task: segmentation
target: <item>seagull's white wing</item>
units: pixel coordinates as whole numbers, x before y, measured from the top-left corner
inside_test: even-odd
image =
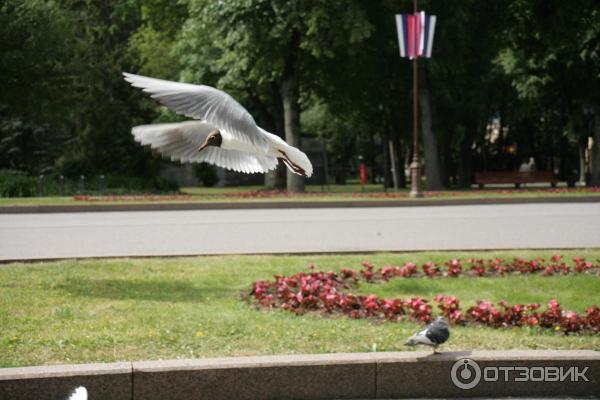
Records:
[[[174,82],[127,73],[123,73],[126,81],[148,93],[155,99],[177,113],[199,120],[205,120],[222,130],[226,131],[242,142],[261,150],[266,151],[268,145],[267,138],[262,134],[253,118],[243,106],[226,93],[210,86]]]
[[[137,126],[132,129],[132,133],[136,141],[143,145],[147,145],[173,161],[179,161],[183,163],[206,162],[231,170],[247,173],[264,173],[276,168],[278,162],[275,157],[233,150],[226,150],[219,147],[210,146],[198,153],[198,147],[203,144],[210,132],[214,130],[215,126],[205,121],[188,121],[184,122]]]

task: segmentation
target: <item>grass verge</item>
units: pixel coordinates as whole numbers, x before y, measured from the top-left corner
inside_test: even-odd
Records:
[[[397,265],[406,262],[444,261],[451,258],[484,257],[549,257],[554,253],[547,251],[458,252],[351,255],[279,256],[222,256],[160,259],[77,260],[34,264],[8,264],[0,267],[0,367],[66,363],[103,362],[130,360],[273,354],[383,351],[408,350],[403,345],[404,339],[418,328],[417,324],[408,322],[398,323],[352,320],[342,316],[327,318],[314,314],[298,316],[282,311],[261,311],[241,298],[255,279],[270,279],[273,274],[291,274],[304,269],[312,261],[322,270],[338,270],[343,267],[359,268],[359,263],[365,259],[380,266],[386,263]],[[582,312],[586,306],[600,303],[600,278],[594,276],[526,277],[511,276],[503,278],[477,278],[393,280],[383,285],[364,285],[359,289],[362,294],[375,293],[389,297],[430,296],[441,294],[458,295],[464,307],[478,299],[545,303],[552,298],[558,299],[563,307]],[[450,342],[441,350],[529,348],[550,349],[600,349],[600,336],[561,335],[536,329],[497,329],[467,326],[454,328]],[[600,250],[561,251],[567,259],[578,255],[593,260],[600,258]]]
[[[142,195],[120,196],[89,196],[85,199],[70,197],[0,198],[0,206],[37,206],[111,204],[151,204],[204,203],[223,202],[227,203],[248,202],[307,202],[350,201],[354,202],[369,201],[392,201],[415,200],[408,196],[408,189],[403,189],[397,192],[391,190],[385,192],[382,185],[368,184],[363,192],[360,185],[355,184],[331,185],[324,188],[319,185],[307,185],[305,194],[290,194],[269,190],[262,186],[252,186],[217,188],[194,187],[181,189],[181,195]],[[425,192],[425,196],[420,201],[426,203],[431,200],[488,199],[527,198],[600,197],[600,191],[593,188],[585,188],[569,189],[565,188],[551,189],[543,187],[531,187],[517,190],[509,188],[502,189],[462,190]]]

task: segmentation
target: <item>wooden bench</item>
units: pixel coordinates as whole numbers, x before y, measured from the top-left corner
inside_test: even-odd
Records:
[[[550,171],[533,171],[529,172],[509,171],[487,171],[483,172],[475,172],[475,181],[478,185],[480,189],[484,187],[485,184],[514,184],[516,188],[519,188],[521,184],[532,183],[542,183],[546,182],[550,183],[551,187],[555,187],[558,182]]]

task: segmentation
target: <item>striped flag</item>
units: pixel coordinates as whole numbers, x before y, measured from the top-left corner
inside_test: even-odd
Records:
[[[427,15],[422,10],[420,13],[407,15],[397,14],[396,19],[400,52],[400,57],[407,57],[410,59],[414,58],[416,54],[421,57],[425,57],[430,58],[432,50],[436,20],[436,16],[432,15]],[[417,36],[415,42],[415,34]],[[417,46],[417,51],[414,50]]]

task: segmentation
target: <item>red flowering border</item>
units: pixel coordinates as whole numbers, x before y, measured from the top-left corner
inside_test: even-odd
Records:
[[[600,265],[591,263],[580,257],[575,258],[573,267],[566,265],[557,254],[548,262],[542,259],[526,260],[516,258],[509,262],[499,259],[469,259],[465,266],[460,260],[454,259],[441,264],[427,262],[421,266],[422,274],[414,263],[407,263],[401,267],[385,266],[376,270],[372,263],[362,262],[363,270],[342,269],[340,274],[316,271],[313,265],[310,272],[300,272],[290,276],[275,275],[274,281],[260,280],[253,283],[252,294],[261,308],[279,308],[300,314],[310,311],[319,311],[325,314],[340,313],[353,318],[374,318],[401,321],[407,319],[422,322],[432,321],[433,306],[453,324],[477,324],[495,328],[521,326],[548,328],[567,333],[576,332],[596,334],[600,333],[600,308],[595,305],[588,307],[585,313],[581,314],[568,310],[563,310],[557,300],[550,300],[545,310],[541,311],[539,303],[511,305],[505,301],[500,301],[497,305],[481,300],[463,312],[456,296],[436,295],[432,301],[419,297],[404,299],[384,299],[373,294],[366,296],[353,294],[349,289],[356,288],[361,281],[375,283],[397,278],[426,277],[456,277],[460,275],[481,276],[503,276],[509,274],[536,274],[544,276],[559,274],[600,274]]]
[[[318,197],[336,197],[361,198],[384,198],[395,199],[408,198],[408,192],[358,192],[350,193],[316,192],[294,193],[278,190],[253,190],[249,191],[242,191],[231,193],[185,195],[187,194],[157,195],[148,194],[138,195],[108,195],[104,196],[82,195],[76,195],[72,198],[77,201],[98,202],[129,201],[190,201],[205,198],[240,198],[245,199],[268,198],[294,198],[301,197],[305,198]],[[485,194],[507,194],[522,193],[526,192],[531,193],[600,193],[600,187],[587,187],[583,188],[548,188],[526,189],[505,189],[485,190]],[[425,192],[426,197],[451,197],[462,196],[479,193],[471,191],[434,191],[432,192]]]
[[[192,195],[111,195],[103,196],[81,195],[76,195],[72,198],[77,201],[96,202],[133,201],[143,201],[147,202],[162,201],[189,201],[197,199]]]
[[[244,198],[263,198],[316,197],[327,197],[331,196],[340,197],[367,198],[386,198],[395,199],[408,198],[409,194],[405,192],[355,192],[351,193],[317,192],[291,193],[279,190],[252,190],[250,191],[243,191],[221,194],[225,197]],[[471,194],[476,195],[480,193],[506,195],[522,193],[600,193],[600,187],[586,187],[584,188],[547,188],[525,189],[493,189],[481,191],[429,191],[424,192],[426,197],[452,197],[463,196]]]

